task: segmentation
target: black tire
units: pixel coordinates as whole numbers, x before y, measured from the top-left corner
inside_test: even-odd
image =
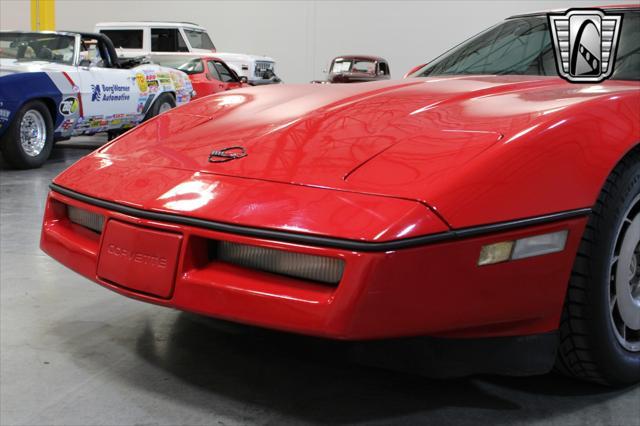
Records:
[[[167,105],[171,108],[175,108],[176,106],[175,98],[171,94],[167,93],[162,93],[155,101],[149,110],[145,118],[147,120],[160,114],[163,108],[163,106]]]
[[[110,141],[114,140],[115,139],[124,133],[125,133],[125,130],[111,130],[107,132],[107,140]]]
[[[38,100],[25,103],[16,113],[9,127],[0,140],[0,148],[7,163],[14,168],[23,169],[37,168],[42,166],[49,157],[54,144],[53,137],[53,121],[49,110],[43,102]],[[26,151],[21,142],[21,125],[26,115],[31,112],[39,114],[44,121],[44,145],[37,155],[31,155]]]
[[[624,158],[608,178],[593,210],[580,245],[570,280],[560,327],[560,342],[556,364],[556,370],[564,374],[611,386],[624,386],[640,381],[640,349],[632,342],[640,342],[640,331],[621,327],[620,321],[622,317],[612,300],[618,300],[617,274],[619,261],[621,268],[631,268],[636,274],[626,271],[630,290],[630,294],[637,294],[638,290],[636,278],[640,280],[640,268],[636,268],[639,254],[637,242],[629,229],[633,226],[628,218],[637,218],[640,213],[640,150],[636,149]],[[629,255],[635,259],[627,265],[622,263],[622,243],[627,235],[636,250]],[[620,339],[621,333],[616,331],[622,328],[630,341],[623,343]]]

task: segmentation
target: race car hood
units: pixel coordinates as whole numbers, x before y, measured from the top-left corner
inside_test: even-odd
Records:
[[[501,77],[458,77],[415,79],[345,85],[318,85],[282,86],[241,89],[193,102],[148,122],[93,154],[107,161],[139,167],[144,165],[215,176],[225,176],[306,187],[313,187],[417,201],[436,210],[443,195],[458,191],[460,185],[470,186],[464,179],[468,166],[491,150],[523,140],[543,123],[557,121],[561,112],[582,103],[625,90],[637,90],[637,86],[618,85],[614,82],[591,86],[570,84],[558,78],[505,76]],[[224,152],[247,155],[236,159],[226,158]]]

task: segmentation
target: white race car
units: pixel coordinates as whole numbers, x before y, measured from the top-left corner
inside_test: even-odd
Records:
[[[32,168],[41,166],[50,154],[54,141],[65,139],[75,135],[109,132],[110,138],[145,120],[179,105],[189,102],[195,94],[188,76],[180,71],[135,59],[119,59],[109,38],[101,34],[66,32],[4,32],[0,33],[0,148],[7,162],[16,168]]]

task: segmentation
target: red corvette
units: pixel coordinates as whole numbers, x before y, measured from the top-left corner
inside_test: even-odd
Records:
[[[290,85],[240,89],[199,100],[156,117],[86,157],[54,179],[45,209],[41,249],[73,270],[111,290],[131,298],[228,320],[309,335],[357,342],[355,352],[376,361],[386,357],[408,366],[408,354],[419,354],[413,365],[448,376],[474,373],[539,374],[556,368],[568,374],[616,386],[640,379],[640,8],[617,8],[624,17],[613,77],[601,83],[573,84],[558,77],[546,14],[512,17],[429,63],[405,80],[345,85]]]
[[[247,86],[245,77],[243,81],[222,59],[207,55],[164,55],[156,54],[152,60],[160,65],[177,69],[186,73],[189,77],[196,94],[195,99],[216,93]]]

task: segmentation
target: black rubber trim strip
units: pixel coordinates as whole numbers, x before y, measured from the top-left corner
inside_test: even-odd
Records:
[[[310,235],[285,231],[277,231],[260,228],[243,226],[165,213],[154,212],[126,206],[81,194],[52,183],[50,186],[51,190],[73,199],[109,210],[140,218],[185,225],[239,235],[279,241],[334,248],[354,251],[373,252],[392,251],[430,244],[450,240],[454,240],[543,224],[590,215],[591,208],[585,208],[531,218],[461,229],[423,236],[383,242],[368,242],[346,239]]]

